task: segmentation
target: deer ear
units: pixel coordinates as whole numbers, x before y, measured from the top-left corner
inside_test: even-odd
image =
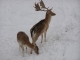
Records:
[[[47,14],[49,14],[49,11],[47,9]]]

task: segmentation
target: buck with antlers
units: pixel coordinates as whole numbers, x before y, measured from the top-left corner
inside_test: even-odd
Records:
[[[32,44],[36,45],[35,44],[37,43],[35,43],[40,35],[42,36],[41,40],[41,44],[43,39],[43,33],[44,35],[44,39],[46,42],[46,33],[49,26],[50,20],[51,22],[51,17],[57,15],[55,13],[51,11],[53,9],[48,9],[47,7],[47,10],[41,10],[43,9],[37,10],[40,11],[46,11],[46,15],[45,18],[40,21],[33,26],[30,30],[31,35],[32,39]],[[46,7],[44,8],[46,9]],[[42,1],[43,0],[41,0],[41,1]],[[42,6],[42,5],[41,4],[41,6]]]
[[[35,47],[34,45],[30,43],[28,35],[24,32],[21,31],[17,33],[17,40],[19,44],[19,50],[21,47],[23,56],[24,56],[24,46],[26,46],[26,50],[27,50],[27,46],[35,51],[36,54],[39,54],[39,50],[38,52],[39,49],[37,45]]]

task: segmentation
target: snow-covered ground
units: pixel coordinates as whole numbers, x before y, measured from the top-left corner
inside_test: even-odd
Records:
[[[47,7],[51,7],[49,8],[53,7],[53,10],[52,11],[56,13],[56,16],[53,16],[51,20],[51,21],[47,34],[47,42],[40,43],[41,39],[40,37],[36,43],[37,44],[39,48],[39,52],[40,54],[38,55],[33,52],[33,54],[30,54],[30,48],[28,48],[28,52],[26,53],[25,51],[25,57],[22,57],[22,51],[19,51],[19,46],[17,42],[16,36],[19,31],[24,31],[27,35],[28,33],[28,35],[30,39],[30,41],[32,41],[31,39],[30,32],[30,28],[36,23],[45,17],[45,13],[47,12],[37,11],[39,12],[35,11],[34,7],[33,7],[35,2],[37,2],[40,0],[0,0],[0,60],[80,60],[80,0],[43,0],[46,6]]]

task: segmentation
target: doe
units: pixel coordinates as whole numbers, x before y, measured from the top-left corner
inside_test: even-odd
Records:
[[[26,50],[27,50],[27,46],[28,47],[35,51],[36,54],[39,54],[39,49],[37,45],[34,45],[30,43],[28,35],[24,32],[21,31],[17,33],[17,40],[19,44],[19,50],[21,47],[23,56],[24,56],[24,46],[26,46]]]

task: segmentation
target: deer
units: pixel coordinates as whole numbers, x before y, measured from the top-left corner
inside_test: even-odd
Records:
[[[54,12],[52,12],[52,8],[51,9],[47,8],[47,10],[43,10],[41,9],[39,11],[46,11],[46,15],[45,15],[45,18],[39,21],[38,23],[35,24],[35,25],[33,25],[33,27],[30,29],[30,34],[31,34],[32,42],[33,45],[36,45],[36,41],[38,40],[39,36],[41,36],[42,38],[41,38],[41,44],[44,36],[44,40],[46,42],[46,33],[49,27],[49,23],[50,23],[52,16],[55,16],[56,14]],[[31,53],[32,53],[32,50],[31,50]],[[43,36],[43,35],[45,35]],[[45,8],[46,9],[46,8]]]
[[[39,49],[37,45],[34,45],[30,43],[28,35],[24,32],[21,31],[17,33],[17,40],[19,44],[19,51],[21,47],[23,56],[24,58],[24,45],[26,48],[26,53],[27,51],[27,47],[32,48],[30,49],[35,50],[33,51],[37,54],[39,54]]]

